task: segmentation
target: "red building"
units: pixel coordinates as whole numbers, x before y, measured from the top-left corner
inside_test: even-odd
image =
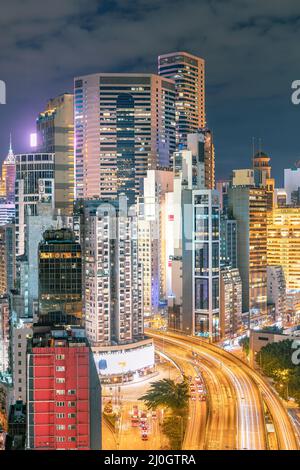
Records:
[[[42,449],[87,450],[92,449],[99,450],[101,446],[101,408],[100,385],[92,354],[91,353],[83,329],[79,327],[53,327],[39,326],[34,329],[34,335],[29,345],[27,379],[27,408],[28,412],[27,429],[27,448],[37,450]]]

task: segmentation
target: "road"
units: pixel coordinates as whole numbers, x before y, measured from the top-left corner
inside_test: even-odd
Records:
[[[184,350],[185,355],[195,353],[198,355],[201,370],[205,377],[210,396],[210,406],[204,447],[208,449],[230,449],[234,448],[241,449],[263,450],[268,448],[268,443],[266,437],[263,402],[265,402],[273,421],[279,450],[296,450],[298,446],[294,428],[282,403],[276,394],[259,374],[238,358],[226,351],[194,337],[188,337],[172,333],[161,333],[148,330],[147,333],[154,338],[156,344],[161,347],[163,341],[165,350],[172,358],[181,357]],[[199,425],[197,418],[192,420],[195,432]]]

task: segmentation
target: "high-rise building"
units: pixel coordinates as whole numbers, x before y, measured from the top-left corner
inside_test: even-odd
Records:
[[[300,186],[300,167],[296,167],[294,168],[284,169],[284,189],[286,190],[287,196],[287,204],[291,204],[291,198],[292,192],[297,190]]]
[[[231,339],[237,336],[240,332],[242,324],[242,281],[238,269],[228,267],[222,269],[220,273],[220,330],[222,339]]]
[[[268,214],[267,234],[268,264],[270,266],[282,266],[285,274],[286,287],[288,290],[295,289],[300,290],[300,208],[296,207],[278,207]]]
[[[271,178],[271,174],[270,157],[261,150],[254,155],[253,160],[255,186],[259,188],[263,188],[266,190],[267,200],[267,204],[268,210],[272,210],[274,203],[274,191],[275,183],[274,178]]]
[[[116,198],[118,194],[128,191],[129,205],[133,201],[141,188],[141,179],[145,177],[148,169],[155,169],[161,167],[169,167],[171,157],[175,149],[175,86],[172,81],[153,74],[117,74],[100,73],[75,78],[75,134],[76,198],[100,198],[111,199]]]
[[[15,157],[12,148],[11,136],[10,141],[9,151],[7,156],[2,165],[2,174],[0,184],[0,198],[5,200],[8,203],[14,203],[15,197],[15,188],[16,168]]]
[[[43,201],[47,201],[52,203],[54,209],[54,191],[55,161],[54,154],[50,153],[35,153],[31,154],[24,154],[16,155],[16,185],[15,189],[16,195],[16,256],[24,255],[25,249],[25,239],[26,215],[36,215],[37,207],[37,203]]]
[[[5,203],[0,203],[0,226],[5,226],[3,225],[9,224],[13,222],[15,218],[15,205],[14,203],[4,202]]]
[[[204,187],[207,189],[215,189],[215,154],[212,133],[209,129],[200,129],[195,133],[187,135],[187,147],[192,153],[193,160],[197,161],[196,166],[198,166],[202,164],[204,172]],[[197,184],[198,188],[201,183],[200,180]]]
[[[218,180],[216,183],[216,189],[218,190],[220,197],[220,208],[221,212],[227,213],[228,209],[228,189],[230,185],[230,181],[228,180]]]
[[[221,267],[226,267],[237,268],[237,221],[227,215],[222,214],[220,218],[220,263]]]
[[[65,228],[59,229],[49,229],[44,232],[43,239],[39,244],[38,252],[39,264],[38,271],[39,269],[39,324],[55,324],[80,325],[83,323],[82,312],[82,257],[80,244],[76,242],[73,232],[69,229]]]
[[[182,327],[183,331],[197,336],[210,337],[213,342],[220,338],[219,299],[219,290],[220,264],[219,260],[220,246],[219,219],[219,195],[217,191],[211,190],[182,190],[183,217],[182,228],[183,232],[182,253],[182,280],[183,284],[182,295]]]
[[[15,229],[14,225],[7,225],[0,227],[0,295],[3,295],[9,292],[14,286],[16,275],[15,245]]]
[[[83,329],[79,327],[61,326],[54,327],[35,326],[33,336],[28,344],[27,371],[27,448],[38,450],[101,450],[101,395],[100,384],[94,361]]]
[[[39,152],[55,154],[54,204],[56,209],[59,209],[62,214],[67,215],[71,215],[73,210],[74,192],[74,102],[73,95],[65,93],[53,99],[48,102],[45,110],[38,115],[37,122],[37,128],[38,150]]]
[[[126,211],[122,212],[122,202],[116,204],[94,201],[86,201],[84,227],[84,255],[85,259],[84,288],[85,322],[87,337],[93,346],[109,346],[113,344],[126,344],[135,342],[143,339],[143,300],[142,269],[138,257],[137,219],[135,215],[128,215]]]
[[[254,324],[262,322],[266,320],[267,312],[267,197],[266,190],[242,185],[229,188],[229,209],[237,223],[237,266],[239,270],[242,281],[243,291],[243,313],[249,312],[249,321]]]
[[[72,219],[67,216],[61,216],[56,214],[52,206],[51,202],[38,202],[36,206],[36,215],[26,215],[25,221],[26,225],[25,240],[25,251],[23,255],[18,257],[16,263],[16,276],[15,289],[11,296],[13,310],[18,318],[33,318],[38,309],[38,284],[39,274],[38,269],[39,261],[37,256],[39,243],[43,238],[43,234],[46,228],[72,227]]]
[[[3,373],[7,371],[9,367],[9,356],[10,338],[10,334],[9,303],[7,295],[1,295],[0,298],[0,373]]]
[[[286,285],[284,273],[282,266],[267,266],[267,294],[268,304],[273,304],[275,308],[275,321],[286,321]]]
[[[186,147],[187,143],[187,134],[197,132],[197,130],[206,126],[205,102],[205,61],[201,58],[185,52],[175,52],[158,56],[158,74],[173,80],[174,80],[176,89],[176,136],[177,150]]]
[[[164,170],[148,170],[147,176],[144,180],[144,189],[143,196],[139,202],[139,211],[140,211],[138,224],[139,234],[139,241],[138,245],[139,255],[139,259],[143,268],[144,304],[150,307],[146,313],[157,314],[161,305],[164,305],[167,295],[167,251],[168,235],[166,232],[166,194],[173,191],[173,182],[174,176],[171,170],[166,169]]]

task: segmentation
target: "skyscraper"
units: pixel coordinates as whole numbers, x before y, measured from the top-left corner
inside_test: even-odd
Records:
[[[109,346],[113,344],[126,344],[135,342],[143,339],[143,305],[142,268],[138,259],[137,218],[121,212],[118,202],[114,205],[95,200],[86,203],[84,226],[84,246],[85,268],[84,278],[85,282],[84,289],[85,321],[87,336],[93,346]]]
[[[205,128],[206,124],[205,103],[205,61],[201,58],[185,52],[175,52],[158,56],[158,74],[165,77],[174,80],[176,89],[176,137],[177,151],[181,146],[186,147],[187,141],[187,134],[196,132],[199,128]]]
[[[229,267],[222,269],[220,275],[220,323],[221,339],[230,339],[235,337],[239,334],[242,323],[242,281],[238,269]]]
[[[249,321],[257,324],[266,320],[267,312],[267,197],[266,190],[252,187],[239,185],[229,188],[229,209],[237,223],[237,264],[242,281],[243,291],[243,312],[249,312],[250,316]]]
[[[144,292],[144,302],[151,307],[147,311],[147,313],[157,314],[160,306],[166,300],[167,284],[166,274],[167,269],[166,248],[169,238],[166,232],[166,194],[173,191],[173,171],[167,169],[163,170],[148,170],[147,176],[144,180],[144,189],[143,196],[139,202],[139,207],[140,211],[138,224],[139,230],[139,259],[143,267],[143,284],[146,289]]]
[[[202,164],[203,170],[204,188],[209,189],[215,189],[215,155],[212,132],[207,129],[202,129],[192,134],[187,134],[187,147],[192,153],[193,158],[198,166]],[[199,181],[197,185],[201,184]]]
[[[267,254],[269,266],[282,266],[285,274],[286,288],[289,290],[295,289],[300,291],[300,207],[276,207],[273,211],[268,213],[267,224]]]
[[[80,325],[83,323],[82,316],[82,262],[81,247],[75,240],[73,232],[69,229],[64,228],[62,229],[51,229],[44,232],[43,239],[40,243],[38,252],[39,262],[39,324],[60,324]]]
[[[220,250],[219,215],[219,196],[218,191],[200,190],[183,190],[183,229],[182,268],[183,287],[182,298],[182,327],[185,333],[189,333],[198,336],[210,337],[214,341],[218,340],[220,336],[219,285],[220,269],[219,254]]]
[[[271,178],[271,174],[270,157],[261,150],[254,155],[253,160],[255,186],[261,188],[265,188],[267,196],[267,202],[268,210],[272,210],[274,203],[274,192],[275,182],[273,178]]]
[[[15,189],[16,195],[16,256],[24,254],[25,250],[25,237],[26,215],[36,215],[37,211],[37,203],[40,201],[46,201],[51,202],[53,209],[55,204],[54,193],[55,161],[54,153],[35,153],[31,154],[24,154],[16,155],[16,185]]]
[[[77,77],[75,81],[75,128],[76,188],[76,198],[89,198],[93,197],[111,199],[116,198],[118,194],[128,190],[129,205],[134,200],[140,188],[141,178],[145,177],[148,169],[155,169],[159,167],[169,167],[170,159],[175,148],[175,86],[172,81],[153,74],[100,74]]]
[[[49,101],[45,110],[38,115],[37,122],[38,151],[45,153],[55,153],[55,173],[54,186],[55,208],[60,210],[61,214],[72,215],[74,196],[74,102],[73,95],[65,93]]]
[[[0,198],[2,198],[8,203],[14,203],[15,197],[15,188],[16,168],[15,157],[12,148],[12,142],[10,136],[10,142],[9,151],[7,156],[2,165],[2,173],[0,185]]]

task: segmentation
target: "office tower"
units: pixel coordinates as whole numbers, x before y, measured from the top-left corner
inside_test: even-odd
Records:
[[[13,204],[15,199],[15,188],[16,168],[15,157],[12,148],[11,136],[10,141],[9,151],[7,156],[2,165],[2,175],[0,185],[0,198],[5,200],[5,202]]]
[[[15,289],[11,296],[12,302],[13,310],[18,318],[33,318],[38,309],[38,255],[38,247],[39,243],[43,238],[43,234],[46,228],[71,227],[71,217],[56,215],[51,202],[37,202],[36,209],[36,215],[26,215],[25,220],[26,228],[25,239],[25,251],[23,255],[18,257],[16,262],[17,270]]]
[[[237,268],[237,221],[227,215],[222,214],[220,218],[220,267],[226,267]]]
[[[232,339],[239,335],[242,325],[242,281],[238,269],[229,267],[221,269],[220,276],[220,330],[222,339]]]
[[[269,266],[282,266],[285,274],[286,287],[288,290],[295,289],[300,290],[300,208],[296,207],[278,207],[268,214],[267,234],[268,263]]]
[[[284,169],[284,189],[286,190],[287,194],[287,204],[291,204],[291,195],[293,191],[297,190],[300,186],[300,167],[296,167],[294,168]]]
[[[200,129],[195,133],[187,135],[187,148],[192,152],[193,160],[197,161],[196,165],[198,166],[202,164],[204,168],[204,188],[209,189],[214,189],[215,185],[215,155],[212,132],[207,129]],[[197,187],[200,187],[202,184],[201,180],[197,183]]]
[[[6,225],[0,228],[0,295],[4,295],[4,294],[9,292],[14,286],[16,276],[15,251],[15,229],[14,225]]]
[[[232,186],[247,186],[251,187],[255,186],[254,174],[254,170],[250,169],[236,169],[232,171],[232,176],[231,180]]]
[[[186,147],[187,141],[187,134],[196,132],[199,128],[205,128],[206,124],[205,105],[205,62],[202,58],[183,52],[173,52],[175,53],[165,54],[158,57],[158,71],[159,75],[174,80],[176,91],[176,102],[175,106],[176,112],[176,138],[177,150]]]
[[[213,341],[218,340],[220,335],[219,308],[219,278],[220,274],[219,255],[220,248],[219,231],[219,196],[217,191],[202,189],[204,190],[183,190],[182,197],[183,210],[182,275],[183,282],[182,297],[182,327],[184,332],[198,336],[209,337]]]
[[[54,203],[56,209],[59,209],[62,214],[67,215],[71,215],[73,210],[74,192],[74,102],[73,95],[65,93],[53,99],[48,102],[45,110],[38,115],[37,122],[37,130],[38,150],[39,152],[55,154]]]
[[[87,337],[93,346],[109,346],[113,344],[126,344],[135,342],[143,339],[143,301],[142,268],[138,259],[137,221],[136,215],[127,215],[126,210],[122,211],[122,202],[113,204],[102,201],[87,201],[85,206],[84,235],[84,255],[85,259],[84,288],[85,322]]]
[[[286,285],[284,272],[282,266],[267,266],[267,296],[268,304],[273,304],[275,307],[275,316],[274,320],[279,321],[286,322]]]
[[[243,313],[249,312],[249,321],[254,325],[266,320],[267,310],[267,196],[265,190],[246,186],[234,186],[229,189],[229,209],[237,223],[237,266],[239,270],[242,281],[243,291]]]
[[[73,232],[67,228],[49,229],[44,232],[43,239],[39,244],[38,253],[39,264],[38,268],[39,272],[39,324],[56,324],[81,325],[83,321],[82,316],[82,257],[80,244],[76,242]]]
[[[28,345],[27,367],[28,371],[27,386],[27,448],[38,450],[101,450],[101,395],[100,384],[91,352],[83,329],[75,326],[47,326],[35,326],[33,336]]]
[[[55,163],[54,154],[48,153],[36,153],[32,154],[24,154],[16,155],[16,202],[16,256],[24,255],[25,249],[25,241],[26,215],[36,215],[37,207],[37,203],[41,201],[50,201],[54,209],[54,191]]]
[[[99,73],[75,78],[75,132],[76,198],[98,198],[113,199],[128,189],[129,204],[135,199],[140,189],[141,179],[145,177],[148,169],[155,169],[161,167],[169,167],[171,157],[175,149],[175,86],[172,81],[153,74],[103,74]]]
[[[10,334],[9,311],[9,303],[7,295],[1,295],[0,298],[0,373],[3,373],[7,371],[9,367],[9,352]]]
[[[15,204],[13,203],[3,202],[5,203],[0,203],[0,226],[4,226],[13,222],[15,218]]]
[[[140,211],[138,224],[139,236],[138,250],[139,254],[139,260],[143,267],[144,304],[150,307],[147,313],[152,314],[157,314],[161,307],[165,306],[167,293],[167,251],[168,235],[166,231],[166,193],[173,191],[173,171],[167,170],[148,170],[144,183],[143,197],[139,200],[139,209]]]
[[[216,182],[216,189],[218,190],[220,197],[220,211],[226,213],[227,213],[228,209],[228,189],[230,185],[230,181],[228,180],[220,180]]]
[[[255,186],[259,188],[263,188],[266,190],[267,200],[267,204],[268,210],[272,210],[274,203],[274,192],[275,182],[273,178],[271,178],[271,174],[270,157],[263,152],[259,151],[254,155],[253,160]]]

